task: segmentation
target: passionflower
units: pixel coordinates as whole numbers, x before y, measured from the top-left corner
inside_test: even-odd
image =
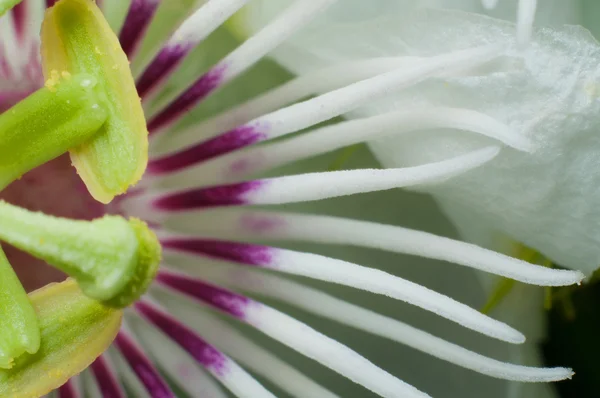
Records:
[[[294,396],[329,397],[332,393],[254,341],[257,331],[270,338],[268,345],[282,344],[383,397],[418,397],[429,396],[332,338],[292,316],[293,307],[408,346],[449,362],[492,377],[523,382],[551,382],[571,377],[571,369],[521,366],[486,357],[393,318],[349,302],[287,276],[297,276],[348,287],[406,302],[491,338],[516,345],[525,342],[525,336],[508,325],[422,285],[375,268],[303,250],[283,248],[286,241],[365,247],[444,261],[534,285],[557,287],[581,282],[582,272],[547,268],[475,245],[422,231],[376,222],[263,207],[299,203],[403,187],[435,191],[450,186],[463,196],[461,181],[495,198],[496,180],[487,181],[488,169],[498,167],[507,175],[512,175],[505,162],[538,156],[539,140],[491,113],[450,102],[425,107],[429,86],[496,77],[503,66],[522,74],[531,23],[530,18],[521,19],[518,46],[512,25],[500,23],[505,29],[490,29],[483,40],[469,37],[479,30],[460,32],[465,41],[452,46],[441,40],[449,35],[416,29],[413,33],[430,41],[419,54],[383,53],[361,54],[329,64],[337,52],[320,51],[317,42],[304,47],[334,0],[257,1],[255,5],[276,5],[271,19],[262,24],[251,1],[210,0],[202,4],[161,2],[154,0],[104,1],[100,4],[120,41],[113,41],[94,3],[89,0],[23,1],[4,20],[2,73],[7,86],[40,88],[40,68],[50,80],[49,89],[61,89],[68,76],[93,76],[106,96],[98,99],[107,121],[87,135],[68,151],[90,194],[100,202],[112,202],[103,207],[94,206],[63,156],[49,162],[10,184],[2,194],[16,205],[53,214],[35,215],[9,207],[10,222],[33,234],[37,225],[63,225],[57,248],[77,237],[78,227],[116,223],[107,233],[89,234],[107,245],[97,251],[120,258],[120,245],[128,240],[113,231],[127,227],[117,215],[139,217],[154,228],[165,257],[148,293],[126,310],[123,324],[109,352],[96,359],[82,377],[73,379],[56,391],[60,397],[79,396],[83,391],[100,396],[125,396],[125,385],[137,395],[168,397],[177,395],[164,377],[192,396],[223,396],[223,387],[236,396],[265,397],[275,396],[246,369]],[[423,145],[405,146],[419,161],[404,167],[323,171],[289,175],[282,166],[376,138],[395,141],[387,149],[394,155],[403,134],[437,129],[451,129],[453,133],[434,136],[447,151],[422,150]],[[126,279],[116,292],[110,289],[118,278],[109,275],[108,289],[100,289],[103,272],[81,273],[99,268],[85,266],[83,253],[57,258],[53,252],[42,252],[7,228],[0,238],[74,275],[85,294],[107,305],[114,304],[115,294],[130,293]],[[270,54],[297,76],[222,112],[210,108],[242,74]],[[132,190],[124,191],[139,178],[145,148],[138,135],[122,135],[125,130],[146,132],[132,103],[126,77],[122,58],[110,56],[110,42],[128,56],[151,139],[147,172]],[[195,64],[194,55],[207,53],[210,36],[228,28],[246,40],[207,69]],[[49,6],[42,30],[43,69],[35,58],[10,58],[6,50],[19,43],[28,55],[39,48],[38,30],[42,9]],[[480,17],[460,13],[435,20],[439,29]],[[448,90],[448,100],[477,101],[478,86],[474,85],[459,96]],[[65,196],[48,188],[48,182],[73,189],[62,207],[52,201]],[[413,15],[440,13],[402,2]],[[550,255],[542,246],[513,233],[511,237]],[[360,40],[346,40],[338,50],[360,47]],[[86,224],[53,216],[89,219],[113,213]],[[14,76],[25,65],[38,73]],[[193,109],[206,99],[202,119]],[[585,52],[580,57],[592,64],[593,53]],[[367,113],[381,103],[386,112]],[[416,100],[395,101],[405,93]],[[116,142],[121,152],[107,150]],[[493,220],[495,210],[483,206]],[[135,280],[136,272],[124,274]],[[258,25],[244,23],[249,18]]]

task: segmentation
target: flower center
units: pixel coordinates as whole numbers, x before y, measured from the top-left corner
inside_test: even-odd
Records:
[[[12,204],[34,211],[38,211],[51,215],[76,219],[88,220],[99,217],[108,212],[107,207],[95,201],[90,195],[72,165],[68,154],[65,154],[23,175],[20,179],[13,182],[0,193],[0,198]],[[42,287],[50,283],[65,280],[65,274],[45,262],[9,245],[5,244],[3,247],[6,255],[26,290],[31,291]]]

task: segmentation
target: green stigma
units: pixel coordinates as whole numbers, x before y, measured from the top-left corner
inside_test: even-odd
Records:
[[[35,354],[40,346],[40,333],[37,319],[32,304],[3,252],[0,247],[0,369],[9,369],[13,367],[15,359],[25,353]]]
[[[86,74],[72,76],[66,72],[61,75],[57,73],[46,82],[45,86],[0,115],[0,190],[28,171],[64,153],[71,148],[82,144],[96,134],[107,118],[107,114],[95,89],[97,81],[93,76]]]
[[[0,200],[0,239],[38,258],[42,259],[71,276],[77,281],[85,294],[110,306],[123,307],[133,302],[145,291],[157,272],[161,254],[160,245],[156,237],[149,229],[146,224],[136,219],[126,220],[119,216],[107,216],[91,221],[82,221],[56,217],[37,212],[31,212]]]

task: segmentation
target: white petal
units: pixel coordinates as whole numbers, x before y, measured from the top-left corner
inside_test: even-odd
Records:
[[[433,79],[356,112],[352,116],[370,116],[416,104],[468,108],[492,116],[535,142],[537,147],[533,156],[506,150],[495,160],[479,170],[435,188],[426,189],[437,197],[463,204],[482,222],[490,225],[514,239],[538,250],[560,264],[590,273],[600,265],[600,211],[595,204],[599,199],[600,173],[591,172],[599,167],[596,154],[600,149],[596,131],[600,109],[600,88],[596,82],[600,79],[600,48],[584,29],[567,27],[556,30],[543,29],[534,33],[531,46],[522,54],[514,46],[515,25],[471,14],[418,8],[401,13],[392,13],[351,23],[315,24],[276,55],[279,61],[296,72],[305,72],[337,62],[359,57],[411,55],[429,55],[491,43],[503,43],[508,46],[503,61],[467,76]],[[403,135],[397,139],[385,139],[372,143],[372,148],[385,166],[393,167],[421,164],[480,148],[485,143],[476,137],[458,133],[439,136],[440,132],[433,130],[427,134]],[[288,57],[288,50],[296,55]],[[368,30],[372,35],[361,35]]]

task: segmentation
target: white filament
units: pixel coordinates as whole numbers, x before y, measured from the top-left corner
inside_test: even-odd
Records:
[[[161,4],[162,0],[133,0],[125,16],[124,25],[123,23],[122,30],[130,15],[140,11],[134,5],[141,6],[146,12],[151,10],[151,15],[144,15],[144,23],[138,30],[135,34],[137,35],[133,44],[130,55],[129,53],[127,57],[131,60],[135,59],[146,37],[146,32],[154,21],[158,14],[158,10]]]
[[[417,185],[434,183],[446,180],[481,166],[494,158],[499,152],[501,148],[492,146],[446,160],[413,167],[390,169],[362,169],[302,174],[268,179],[256,180],[260,185],[239,197],[247,204],[280,204],[319,200],[329,198]],[[134,196],[127,200],[127,207],[134,207],[151,208],[153,201],[177,191],[150,193]]]
[[[226,398],[227,395],[215,381],[205,373],[187,353],[184,349],[171,340],[165,337],[162,333],[141,317],[132,311],[126,311],[126,318],[134,332],[130,336],[137,340],[147,350],[149,355],[160,368],[164,372],[168,375],[170,379],[176,382],[178,387],[182,389],[192,397],[221,398]]]
[[[24,37],[24,48],[27,52],[38,48],[40,40],[39,35],[39,28],[41,25],[43,19],[45,7],[44,0],[27,0],[24,2],[26,17],[25,16]],[[13,54],[14,57],[17,54]]]
[[[251,204],[278,204],[310,201],[342,196],[438,182],[451,178],[483,165],[495,157],[501,150],[497,147],[486,147],[486,148],[443,161],[412,167],[393,169],[364,169],[304,174],[261,180],[265,185],[244,195],[244,200]]]
[[[173,34],[166,43],[166,47],[174,46],[180,44],[189,44],[194,45],[203,40],[227,19],[248,2],[248,0],[209,0],[187,18]]]
[[[534,146],[529,139],[493,118],[481,113],[467,109],[440,107],[419,107],[391,112],[367,118],[343,122],[317,129],[302,135],[280,142],[249,148],[220,157],[187,169],[182,172],[160,178],[160,186],[167,188],[189,188],[202,184],[212,184],[238,180],[248,175],[257,173],[308,157],[314,156],[368,140],[373,140],[392,134],[396,135],[413,131],[439,128],[458,129],[473,132],[499,141],[518,150],[531,151]],[[234,166],[242,161],[247,166],[239,170]]]
[[[144,52],[136,51],[130,65],[132,75],[136,80],[159,52],[169,38],[172,30],[166,30],[161,36],[150,41],[148,46],[143,43],[146,38],[144,37],[139,45],[144,47]],[[171,16],[175,16],[174,20],[170,21],[170,25],[174,27],[179,26],[187,19],[188,13],[177,10],[176,14],[171,12]],[[121,7],[132,0],[122,0],[118,1],[103,1],[105,8],[112,8]],[[190,9],[196,9],[199,4],[203,4],[203,2],[193,2],[185,6],[182,2],[179,6],[183,10],[187,11],[185,7],[190,7]],[[114,22],[113,30],[118,31],[116,27],[122,27],[126,14],[121,22],[117,21]],[[157,9],[157,16],[161,10]],[[106,14],[111,11],[105,11],[105,16]],[[163,5],[158,6],[163,8]],[[113,15],[108,14],[109,17]],[[175,4],[176,7],[179,5]]]
[[[244,321],[274,339],[331,369],[385,398],[395,398],[430,397],[424,393],[396,378],[384,370],[376,366],[349,348],[287,315],[267,306],[255,302],[245,308]]]
[[[82,371],[81,376],[83,387],[85,393],[84,397],[95,398],[104,398],[104,397],[92,372],[91,368],[87,368],[83,373]]]
[[[65,385],[70,386],[71,390],[74,394],[74,398],[80,398],[84,396],[82,377],[79,374],[70,378]],[[61,398],[64,396],[60,392],[60,390],[55,390],[46,396],[48,397],[57,398]]]
[[[369,268],[343,261],[307,253],[277,252],[283,257],[278,259],[274,268],[280,271],[336,283],[387,296],[416,306],[459,324],[467,328],[497,339],[517,344],[523,343],[526,339],[522,334],[504,323],[495,320],[463,304],[423,286],[379,270]],[[201,259],[205,273],[202,278],[206,278],[212,270],[217,277],[224,271],[211,265],[209,260]],[[167,252],[164,257],[169,258]],[[305,259],[307,264],[302,264]]]
[[[222,354],[225,358],[226,364],[226,369],[222,372],[215,370],[213,367],[209,366],[205,369],[227,388],[231,392],[237,397],[242,398],[275,398],[275,396],[267,390],[262,385],[230,358]],[[153,305],[156,311],[164,312],[163,310],[159,310],[156,305]],[[185,324],[184,319],[178,319],[179,322]],[[157,344],[162,344],[162,340],[161,342]],[[147,329],[152,329],[152,327]]]
[[[145,211],[140,215],[150,220],[159,220],[165,223],[165,228],[176,227],[179,232],[206,235],[229,240],[265,238],[279,240],[296,240],[320,243],[353,245],[361,247],[366,247],[446,261],[517,280],[525,283],[544,286],[561,286],[579,283],[584,279],[584,275],[578,271],[555,269],[539,266],[468,243],[412,229],[364,221],[324,216],[303,215],[290,213],[252,211],[236,209],[205,211],[199,212],[183,212],[179,214],[170,214],[168,219],[156,218],[155,212]]]
[[[122,383],[120,379],[117,375],[115,371],[115,367],[111,359],[108,355],[102,354],[97,360],[102,361],[110,378],[115,386],[119,392],[121,397],[125,397],[125,391],[123,387]],[[95,398],[102,398],[105,396],[100,388],[100,381],[91,367],[90,370],[90,374],[93,381],[89,385],[90,389],[86,392],[91,395]]]
[[[110,358],[111,362],[115,367],[116,372],[123,381],[133,396],[140,397],[148,396],[148,391],[137,375],[132,369],[123,355],[114,345],[111,345],[103,355]]]
[[[452,262],[517,280],[527,283],[539,285],[554,286],[569,285],[580,282],[585,276],[579,271],[553,269],[536,265],[471,244],[423,232],[395,226],[330,217],[291,215],[285,219],[289,222],[287,229],[287,238],[315,241],[323,243],[350,244],[371,247]]]
[[[296,0],[293,4],[288,7],[269,24],[246,40],[246,41],[213,67],[216,70],[224,69],[224,74],[221,85],[231,80],[247,69],[280,44],[286,40],[295,32],[307,24],[317,15],[337,0]],[[174,91],[171,96],[166,96],[157,107],[159,109],[173,100],[184,90]]]
[[[423,63],[426,58],[410,56],[388,57],[351,61],[306,73],[263,94],[253,98],[247,102],[194,125],[187,129],[170,136],[168,140],[155,140],[153,149],[155,154],[161,154],[176,151],[196,143],[200,140],[212,137],[220,132],[229,130],[267,113],[273,111],[310,95],[323,93],[341,88],[352,83],[400,68],[406,68]],[[438,118],[443,118],[443,115],[436,115],[433,122]],[[454,74],[442,72],[438,75]]]
[[[497,6],[498,0],[482,0],[482,3],[483,7],[489,10],[493,9]]]
[[[2,55],[3,59],[7,64],[12,75],[10,80],[17,82],[22,79],[24,70],[23,65],[26,65],[29,55],[28,51],[24,53],[20,48],[19,41],[17,38],[16,29],[13,18],[9,15],[6,15],[0,19],[0,34],[3,53]]]
[[[232,15],[239,9],[246,4],[249,0],[209,0],[201,7],[184,20],[184,21],[166,42],[163,48],[175,47],[179,45],[189,46],[190,49],[206,38],[211,33],[220,26]],[[151,97],[151,93],[156,91],[161,87],[157,83],[143,99],[146,100]],[[160,81],[165,81],[167,76],[163,76]],[[175,73],[175,67],[169,74]]]
[[[537,0],[518,0],[517,21],[517,40],[518,46],[522,49],[526,48],[530,41],[531,37],[537,4]]]
[[[461,70],[479,65],[488,61],[497,55],[499,49],[496,45],[458,51],[428,58],[414,65],[389,72],[351,84],[347,86],[273,112],[253,120],[247,125],[260,127],[269,126],[266,134],[270,139],[300,130],[349,112],[362,105],[385,95],[414,85],[433,75],[445,72]]]
[[[438,358],[468,369],[497,378],[525,382],[545,382],[561,380],[571,377],[572,371],[566,368],[539,368],[516,365],[499,361],[471,351],[399,321],[336,298],[320,291],[279,277],[252,270],[237,268],[226,278],[221,278],[220,282],[227,286],[282,301],[309,312],[388,339],[409,346]],[[186,273],[202,276],[204,262],[201,266],[197,264],[185,266]]]
[[[220,64],[229,65],[226,74],[230,78],[239,74],[287,39],[295,32],[303,27],[328,7],[338,0],[296,0],[292,5],[287,8],[273,21],[250,37],[239,47],[221,61]]]
[[[251,163],[256,163],[258,167],[251,169],[247,174],[260,172],[308,157],[314,156],[368,140],[374,140],[390,134],[396,135],[412,131],[440,128],[457,129],[474,132],[498,140],[507,145],[519,150],[529,150],[533,147],[529,139],[513,131],[509,127],[490,117],[481,113],[467,109],[439,107],[420,108],[392,112],[363,119],[352,120],[321,128],[288,140],[241,151],[206,164],[211,169],[207,174],[220,176],[225,179],[232,177],[232,165],[243,159]]]
[[[375,76],[419,61],[419,58],[409,56],[401,57],[379,58],[347,62],[305,74],[253,98],[242,104],[196,124],[187,129],[170,136],[166,140],[157,139],[153,148],[154,154],[158,154],[175,151],[196,143],[201,139],[207,139],[223,131],[227,131],[262,115],[275,110],[313,94],[326,92],[343,87],[354,82]]]
[[[152,292],[170,312],[181,319],[185,319],[189,326],[217,347],[230,355],[248,368],[265,377],[285,391],[298,398],[308,397],[331,398],[336,398],[337,396],[319,385],[286,363],[252,341],[221,320],[196,306],[192,309],[188,302],[170,294],[166,294],[162,291]]]
[[[346,113],[379,97],[416,84],[430,76],[442,73],[450,73],[474,67],[482,64],[497,56],[499,46],[485,46],[476,48],[454,52],[428,58],[418,64],[389,72],[351,84],[343,88],[332,91],[317,97],[276,111],[253,120],[247,124],[258,129],[265,135],[266,139],[270,139],[289,134]],[[168,174],[179,182],[189,174],[184,170]],[[153,179],[145,179],[145,186],[152,185]]]

